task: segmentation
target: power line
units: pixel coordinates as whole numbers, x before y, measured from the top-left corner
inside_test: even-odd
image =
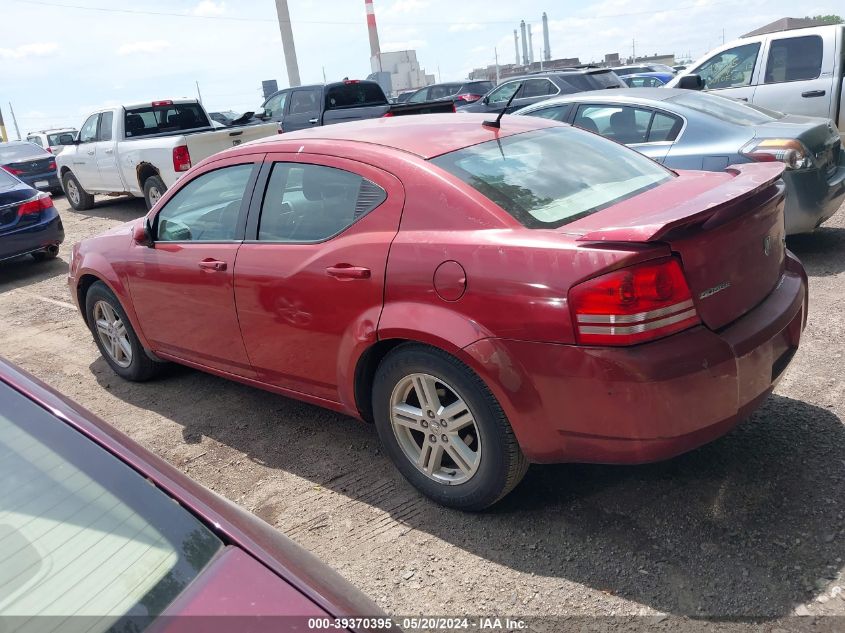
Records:
[[[99,7],[51,2],[44,0],[14,0],[18,3],[32,5],[120,14],[159,16],[224,21],[276,23],[278,19],[272,18],[256,18],[232,16],[217,16],[134,9],[125,9],[109,7]],[[505,20],[497,20],[455,21],[451,20],[437,21],[415,21],[409,22],[382,20],[382,24],[401,26],[452,25],[469,25],[473,24],[490,25],[512,24],[520,21],[519,17]],[[600,20],[643,15],[653,15],[655,10],[622,13],[597,16],[571,16],[576,20]],[[291,24],[339,25],[359,25],[361,20],[351,21],[309,20],[294,19]],[[691,4],[661,10],[660,13],[668,13],[686,11],[691,9],[700,8],[701,5]],[[736,3],[732,0],[724,0],[705,5],[709,7]]]

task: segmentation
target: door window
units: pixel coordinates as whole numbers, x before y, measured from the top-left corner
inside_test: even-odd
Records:
[[[428,101],[429,88],[424,88],[412,94],[407,100],[408,103],[420,103]]]
[[[508,101],[518,89],[521,86],[522,82],[517,81],[505,83],[489,94],[488,103],[504,103]]]
[[[80,143],[92,142],[92,141],[96,140],[97,128],[98,127],[99,113],[91,116],[85,121],[80,131],[79,138]]]
[[[646,139],[651,118],[651,111],[626,106],[604,105],[580,105],[576,114],[574,125],[595,132],[623,144],[644,143]]]
[[[280,162],[274,165],[266,190],[261,211],[258,239],[262,241],[283,242],[317,242],[325,240],[340,233],[385,201],[386,193],[382,188],[358,175],[339,169],[316,165]]]
[[[99,129],[97,140],[100,141],[108,141],[112,140],[113,112],[110,111],[102,113],[100,120]]]
[[[532,79],[525,82],[521,94],[520,92],[519,98],[524,98],[543,97],[557,94],[558,90],[554,84],[547,79]]]
[[[229,241],[236,240],[239,215],[247,184],[253,170],[253,163],[226,167],[202,174],[185,185],[169,200],[156,219],[156,233],[158,241]]]
[[[271,117],[278,117],[283,114],[287,98],[288,92],[283,92],[270,97],[263,106],[266,113]]]
[[[529,115],[532,116],[554,120],[564,122],[566,121],[570,108],[569,104],[565,105],[553,106],[530,112]]]
[[[317,95],[315,90],[297,90],[292,93],[290,109],[289,114],[298,114],[314,112],[318,110],[317,101]]]
[[[760,43],[750,43],[726,50],[709,59],[691,72],[697,74],[703,79],[705,88],[712,89],[742,87],[750,85],[760,47]]]
[[[659,112],[655,112],[649,129],[647,142],[655,142],[674,141],[677,137],[683,125],[683,120],[678,117]]]
[[[773,40],[770,45],[765,74],[765,84],[814,79],[820,77],[823,53],[823,42],[820,36],[814,35]]]

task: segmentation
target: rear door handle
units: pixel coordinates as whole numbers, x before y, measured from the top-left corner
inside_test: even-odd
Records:
[[[748,102],[748,98],[738,97],[737,100],[745,102]]]
[[[354,266],[347,264],[337,264],[337,265],[326,268],[327,275],[340,279],[369,279],[371,276],[371,270],[364,267]]]
[[[826,90],[814,90],[810,91],[802,92],[801,96],[805,98],[821,97],[826,94]]]
[[[209,258],[199,261],[199,267],[204,270],[223,271],[227,270],[227,263],[225,262]]]

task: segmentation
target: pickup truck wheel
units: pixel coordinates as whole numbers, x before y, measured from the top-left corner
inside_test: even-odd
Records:
[[[93,207],[94,203],[94,196],[84,190],[77,179],[71,172],[67,172],[63,178],[63,187],[71,207],[76,210],[87,210]]]
[[[144,181],[144,186],[143,186],[145,202],[148,210],[152,208],[155,205],[165,192],[167,188],[161,178],[157,176],[151,176]]]

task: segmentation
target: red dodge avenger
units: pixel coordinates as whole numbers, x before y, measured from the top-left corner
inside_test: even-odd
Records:
[[[384,118],[291,133],[232,148],[194,165],[145,217],[74,246],[69,287],[107,363],[126,380],[149,380],[165,361],[173,361],[374,422],[387,454],[412,485],[442,504],[475,511],[496,502],[517,485],[531,462],[641,463],[671,457],[719,437],[752,412],[771,391],[797,349],[806,318],[808,282],[801,264],[784,246],[782,165],[771,163],[741,165],[720,173],[670,171],[632,150],[580,129],[532,117],[504,117],[499,128],[472,114]]]

